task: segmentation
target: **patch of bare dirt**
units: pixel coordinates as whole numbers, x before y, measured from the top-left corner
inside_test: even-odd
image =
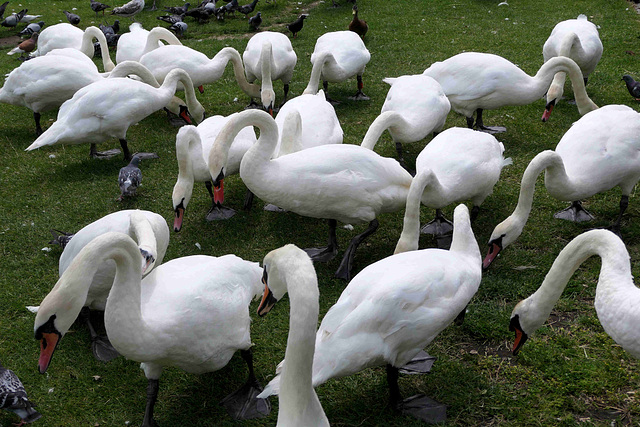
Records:
[[[15,35],[14,36],[4,37],[5,38],[0,38],[0,48],[10,47],[14,47],[20,43],[22,39],[19,36]]]

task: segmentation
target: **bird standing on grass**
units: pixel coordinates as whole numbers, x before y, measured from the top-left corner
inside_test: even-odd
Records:
[[[248,21],[251,28],[255,31],[257,31],[262,23],[261,12],[258,12],[255,16],[251,17]]]
[[[102,11],[103,13],[103,18],[105,9],[111,8],[111,6],[102,3],[95,0],[90,0],[90,5],[91,9],[95,12],[97,20],[98,12]]]
[[[16,426],[21,426],[30,423],[39,419],[42,415],[33,408],[34,405],[29,401],[23,385],[20,380],[14,372],[0,365],[0,409],[6,409],[15,413],[21,418],[21,422]]]
[[[118,181],[121,194],[118,199],[118,201],[122,201],[126,196],[136,196],[136,191],[140,184],[142,179],[141,171],[139,168],[139,164],[141,159],[139,155],[134,155],[128,165],[120,169]]]
[[[18,23],[23,18],[27,11],[27,9],[24,9],[19,12],[15,13],[13,13],[3,20],[0,24],[1,25],[5,27],[16,27]]]
[[[294,38],[296,38],[297,34],[303,27],[304,21],[308,16],[308,14],[301,14],[295,21],[290,24],[287,25],[287,28],[291,31]]]
[[[353,9],[352,7],[353,13],[353,18],[348,27],[349,30],[354,32],[358,34],[363,39],[368,30],[368,26],[367,22],[358,18],[358,7],[354,4]]]
[[[186,2],[183,6],[177,6],[173,7],[169,6],[164,8],[165,11],[176,15],[181,15],[187,12],[190,6],[190,3]]]
[[[623,75],[622,80],[626,82],[625,83],[630,94],[632,96],[636,99],[634,100],[640,101],[640,83],[639,83],[633,79],[630,75]]]
[[[35,33],[39,33],[40,31],[44,26],[44,21],[41,21],[37,23],[32,23],[26,26],[19,34],[20,35],[26,35],[30,36]]]
[[[20,59],[24,59],[24,53],[30,53],[35,49],[38,36],[38,32],[32,34],[30,38],[22,42],[15,48],[8,52],[8,55],[12,55],[16,53],[20,53]]]
[[[132,22],[134,16],[143,10],[145,4],[144,0],[131,0],[122,6],[113,8],[111,15],[116,15],[124,17],[128,17],[132,19]]]
[[[188,27],[188,24],[184,22],[180,21],[173,24],[169,27],[169,30],[173,31],[177,36],[182,36],[186,31]]]
[[[238,7],[238,11],[243,14],[244,14],[245,18],[246,19],[247,19],[247,15],[253,12],[259,0],[254,0],[249,4],[241,6]]]
[[[69,12],[65,10],[63,12],[66,16],[69,22],[70,23],[77,26],[80,22],[80,17],[76,14]]]

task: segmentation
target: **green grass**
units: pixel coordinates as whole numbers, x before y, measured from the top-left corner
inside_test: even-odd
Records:
[[[505,251],[485,275],[463,326],[448,327],[427,350],[439,358],[431,375],[403,377],[399,385],[406,396],[422,392],[448,405],[448,425],[586,425],[638,424],[640,409],[635,393],[640,387],[638,363],[608,337],[598,322],[593,305],[600,260],[590,260],[577,271],[554,312],[554,320],[531,337],[517,358],[509,354],[512,337],[507,328],[512,306],[536,290],[558,252],[574,237],[589,228],[608,226],[617,216],[620,191],[616,189],[590,198],[584,205],[598,217],[592,224],[572,224],[551,218],[564,204],[548,196],[539,178],[532,214],[521,238]],[[156,113],[128,130],[131,151],[156,151],[161,158],[143,162],[144,185],[136,199],[119,203],[116,179],[122,158],[100,161],[88,159],[88,145],[50,147],[27,153],[23,151],[35,138],[31,110],[0,104],[0,180],[2,184],[0,220],[0,362],[18,373],[43,416],[40,426],[140,425],[144,410],[146,381],[137,363],[121,358],[105,365],[92,360],[86,328],[75,325],[62,341],[47,375],[37,374],[38,343],[33,339],[33,317],[23,306],[38,305],[57,280],[58,247],[47,253],[50,227],[73,232],[110,212],[130,207],[158,211],[172,224],[171,191],[177,175],[174,146],[176,130],[167,124],[163,113]],[[623,0],[555,2],[516,0],[498,8],[498,1],[360,0],[359,11],[370,27],[365,43],[373,55],[363,78],[371,102],[355,103],[345,99],[356,91],[355,80],[329,86],[331,96],[344,102],[336,108],[348,143],[358,144],[381,107],[388,89],[382,78],[420,73],[432,63],[466,50],[500,54],[533,75],[542,63],[542,46],[555,23],[584,13],[599,26],[605,52],[586,89],[597,105],[624,104],[637,108],[620,79],[624,73],[637,74],[639,20],[630,3]],[[210,202],[204,185],[196,185],[181,234],[173,233],[165,260],[195,254],[220,255],[230,253],[259,262],[268,251],[290,242],[304,248],[326,242],[326,226],[323,221],[286,214],[263,213],[258,202],[250,212],[241,211],[245,188],[238,176],[227,179],[227,203],[239,213],[227,222],[208,223],[204,218]],[[474,228],[482,253],[493,227],[511,213],[516,201],[522,172],[534,154],[553,147],[579,115],[575,106],[563,101],[556,107],[549,123],[540,122],[544,100],[529,105],[486,112],[485,123],[506,125],[508,132],[499,136],[514,164],[504,170],[492,196],[487,199]],[[162,377],[156,416],[159,425],[237,425],[217,403],[245,380],[246,368],[237,355],[225,369],[199,377],[169,367]],[[418,426],[413,420],[395,416],[388,405],[384,369],[378,368],[329,382],[316,390],[332,425]],[[345,29],[352,16],[348,3],[332,10],[327,2],[278,0],[277,6],[263,0],[257,5],[264,18],[263,28],[281,31],[303,11],[311,13],[293,45],[299,59],[290,88],[293,96],[301,94],[310,76],[310,57],[316,38],[325,32]],[[266,383],[284,354],[288,325],[287,298],[265,319],[254,317],[252,328],[257,376]],[[201,25],[191,22],[183,43],[212,56],[226,45],[243,51],[249,35],[246,21],[240,17]],[[392,253],[402,226],[402,212],[380,216],[380,230],[366,241],[356,256],[357,271]],[[248,103],[229,70],[199,98],[209,114],[227,115],[242,109]],[[76,7],[85,27],[94,19],[87,1],[57,0],[21,0],[31,13],[42,13],[48,26],[64,18],[61,10]],[[317,265],[321,296],[321,317],[337,299],[346,284],[331,277],[338,264]],[[639,258],[640,231],[638,198],[632,193],[622,232],[633,262]],[[389,157],[396,155],[390,135],[384,134],[375,151]],[[7,73],[20,63],[5,54],[9,46],[0,51],[0,72]],[[429,140],[406,146],[406,157],[411,163]],[[242,423],[248,425],[275,425],[278,399],[272,399],[274,410],[268,419]],[[146,11],[139,17],[147,29],[158,24],[153,13]],[[464,118],[451,112],[446,127],[465,126]],[[355,232],[338,229],[338,238],[343,247]],[[17,419],[5,411],[0,414],[0,426],[8,426]],[[45,128],[56,116],[56,111],[42,114]],[[435,246],[430,238],[422,237],[421,248]],[[0,28],[0,38],[13,35],[16,31]],[[424,208],[421,219],[426,222],[434,212]],[[104,149],[119,146],[116,140],[103,144]],[[7,11],[21,8],[12,0]],[[281,96],[282,84],[275,83],[276,94]]]

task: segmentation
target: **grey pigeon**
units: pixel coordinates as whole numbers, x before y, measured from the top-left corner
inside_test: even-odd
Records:
[[[80,22],[80,17],[76,14],[69,12],[65,10],[63,12],[66,16],[70,24],[71,23],[73,25],[78,25]]]
[[[53,239],[47,243],[52,244],[56,244],[60,245],[63,250],[74,235],[74,233],[69,233],[53,229],[50,229],[51,235],[52,233]]]
[[[183,6],[165,7],[164,10],[169,13],[177,15],[181,15],[187,12],[189,8],[190,4],[190,3],[186,2]]]
[[[246,16],[244,17],[247,18],[247,15],[253,12],[259,0],[253,0],[250,4],[239,6],[238,11]]]
[[[33,408],[34,405],[29,401],[23,385],[14,372],[0,365],[0,409],[6,409],[15,413],[21,418],[21,425],[38,420],[42,415]]]
[[[632,77],[628,75],[624,75],[621,80],[624,80],[626,85],[629,92],[636,100],[640,100],[640,83],[639,83],[632,78]]]
[[[41,30],[44,26],[44,21],[41,21],[37,23],[32,23],[28,25],[21,31],[20,31],[19,35],[27,35],[31,36],[33,33],[40,32]]]
[[[262,12],[258,12],[255,16],[251,17],[248,21],[250,26],[255,30],[257,31],[262,22],[261,13]]]
[[[163,16],[158,16],[157,19],[166,22],[170,24],[174,24],[177,22],[182,22],[183,20],[183,16],[181,15],[165,15]]]
[[[176,35],[181,36],[182,36],[187,29],[188,27],[187,23],[181,21],[173,24],[169,27],[169,30],[173,31]]]
[[[0,20],[3,16],[7,5],[8,5],[9,1],[7,1],[0,5]]]
[[[90,0],[90,4],[91,8],[96,14],[96,20],[98,12],[102,11],[104,17],[104,13],[105,9],[111,8],[111,6],[101,3],[96,0]]]
[[[15,13],[13,13],[2,21],[0,25],[7,27],[13,27],[17,26],[18,22],[23,18],[27,11],[27,9],[24,9],[19,12]]]
[[[227,13],[230,12],[234,12],[239,9],[239,7],[238,0],[232,0],[224,6],[224,8]]]
[[[118,200],[122,200],[126,196],[135,196],[136,191],[142,180],[142,175],[139,168],[140,156],[134,155],[128,165],[120,169],[118,178],[121,194]]]

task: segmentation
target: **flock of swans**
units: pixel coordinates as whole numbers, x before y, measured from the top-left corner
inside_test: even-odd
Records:
[[[119,139],[125,159],[131,158],[126,130],[157,110],[168,109],[189,124],[178,129],[175,141],[178,174],[172,195],[175,233],[184,228],[195,181],[205,183],[212,201],[207,220],[228,220],[237,212],[224,205],[224,179],[237,173],[248,189],[247,204],[256,196],[275,209],[328,221],[328,246],[301,250],[293,244],[269,252],[261,264],[232,256],[193,255],[162,262],[169,244],[170,229],[163,217],[150,211],[124,210],[100,218],[73,235],[60,256],[58,281],[39,307],[35,307],[34,337],[42,343],[38,370],[46,373],[55,350],[78,316],[85,316],[91,332],[93,353],[102,361],[121,355],[140,363],[149,382],[143,426],[154,425],[154,409],[163,368],[173,366],[197,374],[222,369],[239,350],[249,369],[247,383],[223,401],[234,419],[260,418],[270,412],[269,395],[279,395],[278,426],[329,426],[315,387],[333,378],[350,375],[372,366],[386,366],[392,407],[426,421],[441,421],[441,409],[424,396],[403,400],[398,387],[399,369],[416,362],[417,355],[463,312],[481,284],[482,272],[522,233],[533,205],[535,180],[544,170],[546,190],[556,199],[574,203],[556,217],[579,222],[591,218],[578,201],[617,186],[622,189],[620,212],[612,229],[617,232],[633,188],[640,178],[640,113],[623,105],[595,106],[584,86],[603,52],[597,28],[583,16],[559,23],[544,46],[544,63],[534,77],[528,75],[516,65],[496,55],[468,51],[431,65],[421,74],[386,78],[389,90],[380,115],[370,125],[361,145],[343,144],[343,131],[328,94],[328,83],[357,78],[356,100],[367,100],[361,79],[371,56],[360,36],[350,31],[328,32],[317,39],[309,82],[302,95],[287,99],[297,57],[287,36],[266,30],[251,37],[243,54],[227,46],[212,58],[184,45],[168,31],[156,27],[149,32],[136,23],[119,40],[114,66],[101,32],[92,27],[83,31],[67,24],[50,25],[40,34],[36,56],[11,72],[0,92],[0,101],[32,109],[38,137],[26,150],[57,144],[92,143],[92,155],[99,155],[94,146],[110,138]],[[527,338],[544,323],[568,280],[584,260],[595,254],[603,259],[594,306],[607,333],[635,357],[640,357],[640,336],[634,326],[640,320],[639,293],[632,281],[628,252],[619,237],[607,230],[593,230],[576,237],[560,254],[537,292],[514,307],[510,327],[516,334],[513,353],[519,352]],[[471,224],[511,159],[505,157],[505,148],[493,134],[505,129],[484,126],[482,111],[531,103],[546,95],[545,121],[562,95],[565,76],[569,76],[581,118],[568,129],[554,150],[539,152],[525,169],[514,213],[494,228],[484,263]],[[262,295],[257,314],[264,317],[287,292],[290,299],[290,327],[285,356],[273,379],[263,388],[257,381],[252,362],[249,303]],[[251,100],[260,98],[259,108],[207,118],[195,91],[219,80],[230,61],[239,87]],[[338,254],[337,223],[369,225],[350,241],[335,275],[349,283],[318,326],[320,292],[313,262],[328,262]],[[394,253],[355,273],[353,263],[359,245],[378,228],[380,214],[404,210],[404,224]],[[451,240],[440,248],[418,249],[421,205],[437,210],[435,219],[421,230]],[[416,171],[408,170],[401,145],[423,140],[431,134],[435,135],[416,158]],[[397,146],[398,160],[381,156],[373,150],[386,129]],[[443,128],[450,109],[466,117],[468,128]],[[102,311],[108,338],[95,333],[88,311]],[[94,37],[101,43],[105,72],[101,74],[91,60]],[[44,132],[40,124],[40,112],[59,108],[57,120]],[[450,223],[440,210],[469,200],[474,208],[458,205]],[[274,79],[284,84],[282,99],[273,89]],[[185,101],[175,97],[176,91],[184,91]]]

